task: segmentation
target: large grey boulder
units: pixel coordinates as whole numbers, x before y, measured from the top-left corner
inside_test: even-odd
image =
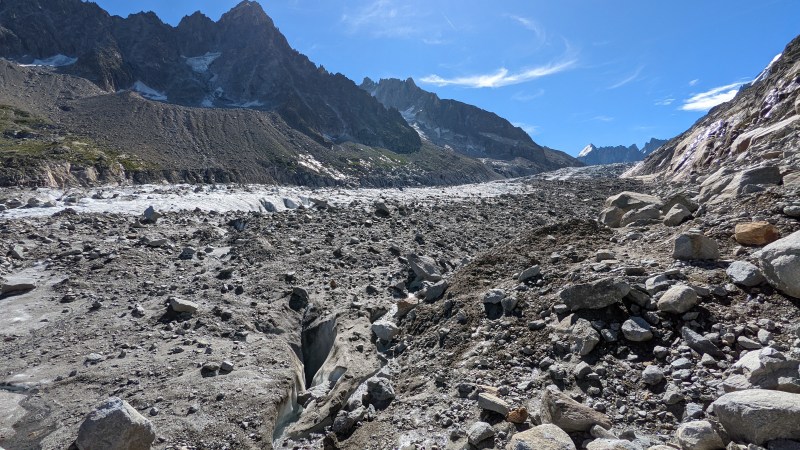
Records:
[[[758,267],[746,261],[735,261],[726,269],[726,273],[734,283],[747,287],[751,287],[758,286],[766,280]]]
[[[720,257],[718,245],[716,241],[707,237],[700,232],[696,231],[690,231],[681,234],[677,237],[674,243],[673,256],[675,259],[686,260],[714,260]]]
[[[555,425],[549,424],[544,424],[532,428],[526,431],[514,434],[506,447],[507,450],[576,450],[576,447],[568,434]]]
[[[601,438],[599,439],[595,439],[586,446],[586,450],[644,450],[640,444],[623,439]]]
[[[658,206],[654,205],[650,205],[645,207],[627,212],[623,215],[620,221],[620,226],[624,227],[639,221],[646,221],[659,219],[661,215]]]
[[[699,299],[697,293],[691,288],[685,285],[676,285],[667,290],[658,301],[657,306],[658,310],[664,312],[678,314],[682,314],[690,310],[697,305]]]
[[[660,198],[650,195],[631,192],[623,192],[607,199],[605,203],[605,209],[601,212],[599,220],[602,223],[610,227],[619,227],[625,215],[629,212],[643,209],[650,206],[654,206],[656,210],[660,209],[663,204]],[[644,213],[648,215],[653,213]]]
[[[541,415],[543,423],[549,423],[557,426],[566,432],[583,431],[587,431],[594,425],[598,425],[609,430],[612,425],[608,417],[601,413],[593,409],[574,400],[561,392],[555,386],[549,386],[545,390],[541,403]]]
[[[719,358],[724,357],[724,353],[712,342],[702,335],[694,331],[687,327],[683,327],[681,330],[681,336],[689,347],[701,354],[707,354]]]
[[[467,433],[468,442],[473,445],[477,445],[495,436],[495,431],[490,424],[485,422],[479,421],[473,424],[469,429]]]
[[[733,369],[743,375],[733,375],[730,383],[726,382],[727,389],[736,389],[737,387],[771,389],[797,393],[798,379],[800,379],[800,360],[789,358],[774,348],[767,347],[762,349],[750,351],[743,356],[733,365]],[[732,378],[744,376],[744,379]]]
[[[692,214],[690,210],[684,205],[679,203],[675,205],[666,213],[664,218],[663,223],[668,226],[675,226],[679,225],[689,218],[690,218]]]
[[[676,433],[676,437],[682,450],[712,450],[725,449],[726,447],[724,442],[718,431],[711,422],[703,420],[698,420],[685,423],[680,425]]]
[[[621,329],[626,339],[633,342],[643,342],[651,340],[654,336],[651,325],[647,321],[640,317],[632,317],[623,323]]]
[[[111,397],[100,405],[97,409],[89,414],[79,428],[77,439],[75,443],[79,450],[149,450],[156,437],[153,425],[135,409],[121,398]]]
[[[800,230],[784,238],[769,244],[756,254],[764,275],[768,282],[783,293],[800,299]]]
[[[770,390],[753,389],[729,393],[722,396],[712,404],[713,410],[725,431],[732,440],[761,445],[769,441],[780,439],[800,439],[800,394],[794,394]]]
[[[600,309],[618,302],[622,300],[630,291],[630,285],[623,281],[612,278],[605,278],[592,283],[572,285],[560,291],[558,295],[561,301],[568,306],[571,311],[576,311],[582,309]]]

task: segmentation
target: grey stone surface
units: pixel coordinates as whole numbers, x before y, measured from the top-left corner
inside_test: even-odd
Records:
[[[76,444],[80,450],[149,450],[156,436],[153,425],[143,416],[126,402],[116,397],[111,397],[103,403],[95,410],[89,414],[79,428]]]
[[[712,404],[714,412],[728,436],[734,440],[761,445],[769,441],[777,439],[800,439],[800,394],[794,394],[769,390],[754,389],[728,393],[722,396]]]

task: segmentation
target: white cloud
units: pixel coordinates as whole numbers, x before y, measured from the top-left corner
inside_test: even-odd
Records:
[[[534,20],[526,17],[510,15],[509,17],[521,25],[526,29],[533,32],[536,36],[537,44],[539,46],[543,45],[547,39],[547,34],[545,29],[541,26]]]
[[[366,32],[376,37],[409,37],[420,34],[418,23],[415,19],[417,15],[413,8],[405,4],[399,4],[394,0],[375,0],[355,11],[343,14],[340,21],[347,27],[347,31],[351,33]]]
[[[657,106],[668,106],[674,103],[675,99],[670,97],[656,101],[655,104]]]
[[[688,86],[694,86],[698,84],[700,80],[698,79],[692,79],[694,80],[690,80],[688,84],[690,85]]]
[[[442,86],[453,85],[474,88],[495,88],[524,83],[543,77],[555,74],[570,69],[577,63],[577,59],[567,59],[560,61],[512,73],[507,68],[501,68],[493,73],[450,78],[445,78],[435,74],[420,78],[420,82]]]
[[[737,82],[709,90],[705,92],[699,93],[692,96],[684,102],[680,109],[686,111],[706,111],[722,103],[729,101],[735,97],[739,90],[746,82]]]
[[[592,118],[591,120],[603,122],[611,122],[615,119],[612,117],[603,115],[599,115]]]
[[[545,92],[544,89],[539,89],[535,92],[531,93],[523,91],[517,92],[512,95],[511,99],[516,101],[523,102],[529,102],[543,96]]]
[[[614,84],[608,87],[607,89],[611,90],[619,88],[632,82],[637,80],[644,68],[644,66],[639,66],[633,73],[625,78]]]
[[[515,122],[511,124],[513,125],[524,130],[527,134],[531,136],[539,134],[541,131],[541,127],[536,125],[533,125],[519,122]]]

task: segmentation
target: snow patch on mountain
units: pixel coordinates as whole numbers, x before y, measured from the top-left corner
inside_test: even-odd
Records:
[[[168,99],[165,93],[156,90],[148,86],[141,81],[136,81],[133,86],[132,90],[140,94],[141,96],[151,100],[158,101],[167,101]]]
[[[72,65],[78,61],[78,57],[70,57],[62,54],[58,54],[48,58],[42,59],[36,59],[30,64],[22,64],[27,67],[34,66],[62,67]]]
[[[186,64],[190,66],[194,72],[200,73],[204,73],[208,71],[211,64],[218,58],[223,54],[219,52],[211,53],[213,52],[207,52],[205,55],[193,57],[186,57]]]
[[[593,144],[589,144],[578,154],[578,158],[587,156],[591,153],[596,150],[596,148]]]

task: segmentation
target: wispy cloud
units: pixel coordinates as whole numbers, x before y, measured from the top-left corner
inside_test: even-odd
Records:
[[[520,122],[515,122],[511,124],[522,129],[529,135],[532,136],[539,134],[542,131],[540,126],[528,124]]]
[[[662,99],[655,102],[656,107],[657,106],[668,106],[674,103],[675,99],[670,97],[669,97]]]
[[[538,89],[537,91],[532,93],[521,91],[516,93],[512,95],[511,99],[519,102],[529,102],[534,100],[544,95],[545,91],[544,89]]]
[[[353,34],[365,31],[375,37],[395,37],[406,38],[421,34],[419,23],[415,18],[417,14],[415,10],[408,5],[392,0],[375,0],[354,11],[344,13],[341,18],[341,22],[349,33]]]
[[[501,68],[492,73],[449,78],[445,78],[435,74],[423,77],[420,81],[424,83],[440,86],[447,86],[452,85],[473,88],[496,88],[524,83],[543,77],[556,74],[569,69],[575,66],[578,60],[574,58],[570,58],[540,66],[527,69],[512,73],[507,68]]]
[[[599,115],[594,117],[590,120],[596,121],[603,122],[610,122],[614,121],[614,118],[609,116],[601,115]]]
[[[688,86],[694,86],[698,84],[700,80],[698,79],[692,79],[694,80],[690,80],[688,84],[690,85]]]
[[[639,66],[634,72],[625,78],[610,86],[607,89],[611,90],[619,88],[637,80],[644,68],[644,66]]]
[[[538,22],[530,18],[519,16],[509,15],[510,18],[515,21],[521,25],[526,29],[533,32],[536,36],[537,46],[543,46],[547,40],[547,34],[545,28],[541,26]]]
[[[694,94],[684,102],[680,109],[686,111],[706,111],[722,103],[729,101],[734,98],[739,90],[746,82],[738,82],[714,88],[702,93]]]

